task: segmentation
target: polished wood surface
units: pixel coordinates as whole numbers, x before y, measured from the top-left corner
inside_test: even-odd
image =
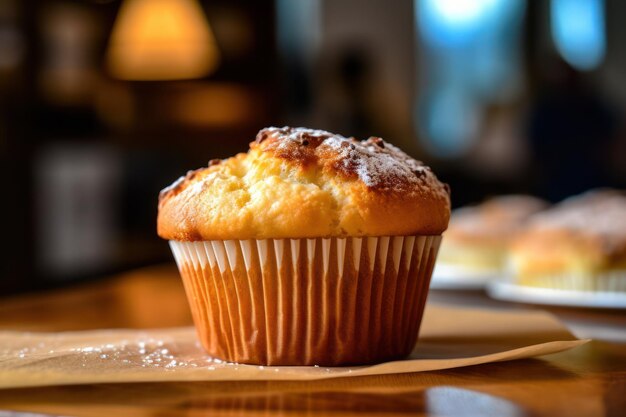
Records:
[[[377,415],[420,415],[437,416],[460,415],[487,416],[625,416],[626,411],[626,314],[622,311],[580,310],[559,308],[551,310],[579,336],[601,339],[570,351],[534,359],[475,366],[444,371],[306,382],[220,382],[112,384],[0,390],[0,409],[68,416],[216,416]],[[40,294],[18,296],[0,299],[0,330],[53,331],[105,328],[147,328],[188,325],[191,321],[182,286],[174,267],[167,266],[139,270],[87,285]],[[480,292],[432,292],[430,302],[481,306],[495,309],[533,308],[491,301]]]

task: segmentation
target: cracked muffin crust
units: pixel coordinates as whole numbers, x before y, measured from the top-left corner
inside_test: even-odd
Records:
[[[165,239],[184,241],[223,239],[246,239],[405,235],[439,235],[447,228],[450,212],[449,188],[438,180],[431,169],[380,138],[371,138],[361,141],[320,130],[287,127],[279,128],[272,127],[261,130],[247,152],[224,160],[212,160],[207,167],[191,171],[161,192],[159,199],[158,234]]]

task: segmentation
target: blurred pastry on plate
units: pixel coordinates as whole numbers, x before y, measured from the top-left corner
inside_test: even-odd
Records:
[[[441,266],[453,269],[459,274],[467,274],[473,276],[477,274],[496,274],[500,272],[505,262],[508,244],[510,240],[523,226],[529,217],[545,209],[548,205],[545,201],[531,196],[523,195],[506,195],[491,198],[478,205],[460,208],[453,211],[448,229],[444,234],[442,244],[440,248],[438,268]]]
[[[533,216],[530,220],[527,228],[512,241],[507,268],[514,283],[525,286],[582,291],[593,291],[626,292],[626,193],[618,190],[603,189],[594,190],[565,200],[551,209]]]

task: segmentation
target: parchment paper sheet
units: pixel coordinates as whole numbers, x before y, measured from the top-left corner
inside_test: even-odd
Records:
[[[0,332],[0,388],[73,384],[172,381],[249,380],[302,380],[439,370],[478,364],[539,356],[569,349],[588,342],[574,338],[553,316],[543,312],[531,311],[510,312],[461,308],[429,304],[426,310],[419,341],[410,357],[404,360],[368,366],[327,368],[323,367],[266,367],[225,363],[207,356],[200,346],[193,327],[152,330],[105,330],[53,333]]]

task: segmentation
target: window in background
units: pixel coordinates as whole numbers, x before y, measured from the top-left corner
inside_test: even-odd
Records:
[[[551,26],[552,36],[557,49],[563,59],[578,70],[586,71],[594,69],[602,63],[605,53],[606,45],[604,5],[604,0],[551,0]]]
[[[277,42],[283,68],[282,75],[282,83],[285,96],[282,103],[287,121],[297,124],[306,122],[307,114],[312,102],[312,71],[318,48],[321,34],[320,9],[320,0],[276,0]]]
[[[415,121],[419,135],[426,149],[432,154],[442,158],[460,157],[469,149],[475,139],[482,122],[484,105],[495,103],[504,103],[518,96],[522,86],[521,59],[521,26],[525,8],[525,0],[415,0],[415,7],[418,43],[420,48],[418,92]]]
[[[117,152],[111,148],[101,144],[87,143],[80,144],[72,143],[63,144],[57,143],[41,150],[35,165],[36,211],[36,234],[38,238],[37,245],[36,265],[47,277],[57,280],[65,280],[109,270],[115,264],[117,235],[119,222],[116,217],[117,199],[119,197],[121,168],[120,158]]]

